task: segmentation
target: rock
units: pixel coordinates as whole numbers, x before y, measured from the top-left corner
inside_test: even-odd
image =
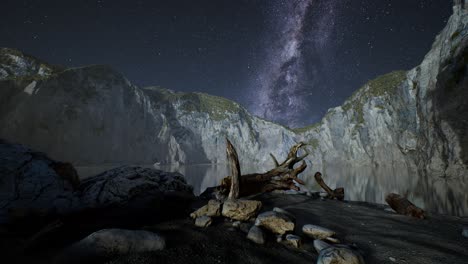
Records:
[[[314,247],[317,252],[318,253],[325,248],[327,248],[331,246],[331,245],[324,241],[319,239],[315,239],[313,243]]]
[[[265,242],[265,237],[262,229],[254,225],[254,226],[251,227],[246,238],[258,244],[264,244]]]
[[[124,208],[127,210],[134,209],[153,209],[159,206],[164,207],[166,202],[173,204],[177,200],[186,203],[194,198],[193,192],[193,188],[187,184],[185,178],[180,173],[171,173],[149,168],[145,168],[134,166],[124,166],[107,171],[83,181],[80,187],[80,196],[83,208],[92,208],[96,209],[101,208],[115,207]]]
[[[276,239],[277,243],[281,243],[283,240],[283,236],[284,235],[280,234],[276,236]]]
[[[222,210],[222,215],[229,218],[236,220],[242,221],[246,221],[256,216],[262,205],[261,201],[247,200],[228,200],[224,202]]]
[[[140,230],[110,229],[104,229],[99,231],[95,232],[76,243],[66,250],[61,258],[61,262],[79,262],[79,259],[84,258],[88,259],[91,258],[108,257],[125,254],[148,252],[165,249],[165,239],[157,234],[152,232]]]
[[[208,204],[200,208],[191,214],[189,215],[194,219],[198,217],[203,216],[216,217],[221,216],[221,212],[222,202],[213,199],[209,201]]]
[[[287,234],[286,237],[285,242],[289,245],[295,248],[300,248],[302,245],[302,241],[301,237],[291,234]]]
[[[468,227],[463,227],[462,235],[466,238],[468,238]]]
[[[335,232],[331,230],[320,226],[308,224],[309,225],[304,225],[302,229],[303,233],[315,239],[323,239],[329,237],[330,237],[336,234]]]
[[[236,221],[232,223],[232,226],[238,228],[239,228],[241,223],[243,222],[240,221]]]
[[[208,227],[212,222],[212,218],[208,216],[199,216],[201,217],[197,217],[195,221],[195,225],[198,227],[203,227],[201,228]]]
[[[293,220],[289,216],[285,214],[273,211],[269,211],[258,215],[254,225],[261,226],[267,229],[276,234],[284,234],[294,230],[295,224]]]
[[[44,153],[36,152],[20,144],[10,144],[0,139],[0,215],[3,215],[3,222],[14,221],[21,219],[29,218],[29,223],[33,219],[32,216],[44,217],[50,214],[70,212],[76,202],[76,198],[74,195],[74,188],[79,182],[75,169],[70,164],[57,162],[49,158]]]
[[[281,213],[286,215],[291,219],[294,221],[296,220],[296,217],[291,213],[290,212],[278,207],[274,207],[273,210],[275,212]]]
[[[365,262],[360,254],[348,248],[342,247],[337,247],[333,246],[331,247],[325,248],[320,251],[316,264],[364,264]]]
[[[396,262],[396,259],[392,257],[389,257],[389,260],[393,262]]]
[[[332,237],[328,237],[324,239],[326,240],[333,243],[338,244],[341,242],[337,239]]]

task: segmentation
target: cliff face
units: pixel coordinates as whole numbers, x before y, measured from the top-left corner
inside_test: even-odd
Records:
[[[466,133],[468,129],[468,26],[468,10],[457,5],[447,25],[437,37],[430,51],[419,66],[407,72],[394,72],[380,77],[370,82],[360,89],[341,106],[329,110],[327,114],[320,123],[296,131],[303,140],[310,142],[314,149],[312,164],[319,164],[325,171],[327,166],[336,166],[340,164],[344,166],[398,166],[409,170],[408,186],[412,180],[415,190],[407,190],[424,194],[421,203],[428,207],[444,208],[448,212],[456,214],[468,214],[468,195],[462,190],[468,185],[468,137]]]
[[[11,49],[0,49],[0,138],[22,143],[47,153],[55,159],[72,161],[76,164],[131,163],[223,163],[225,159],[225,137],[229,137],[237,149],[242,163],[255,163],[273,165],[268,153],[274,153],[280,160],[294,143],[301,140],[310,143],[309,149],[311,153],[307,162],[316,170],[332,172],[334,167],[353,168],[396,166],[405,168],[405,173],[395,170],[396,174],[405,174],[405,182],[411,182],[408,192],[421,192],[420,200],[424,205],[456,214],[468,214],[468,196],[458,188],[466,187],[468,156],[468,102],[467,98],[468,18],[467,10],[457,5],[446,27],[436,39],[421,65],[407,72],[396,71],[380,77],[366,84],[341,106],[331,109],[320,123],[294,131],[251,115],[238,104],[222,98],[200,93],[180,93],[156,87],[140,88],[133,85],[119,73],[106,66],[90,66],[81,68],[63,69],[51,66]],[[385,186],[386,184],[350,176],[349,170],[344,169],[337,177],[327,179],[331,185],[342,184],[344,178],[354,181],[353,185],[362,188]],[[384,192],[369,200],[382,201]]]
[[[150,87],[141,89],[133,85],[120,74],[106,66],[92,66],[57,71],[42,75],[31,69],[29,63],[22,63],[21,67],[0,81],[0,137],[15,142],[20,142],[45,152],[57,159],[72,161],[77,164],[132,163],[210,163],[225,162],[225,136],[229,137],[239,148],[239,154],[245,161],[262,162],[268,157],[269,152],[279,153],[294,143],[293,138],[294,133],[281,126],[252,116],[243,108],[236,103],[222,98],[200,93],[177,93],[166,89]],[[29,57],[11,49],[1,49],[2,56],[16,56],[18,61],[26,61]],[[12,78],[11,74],[17,72],[16,77]]]

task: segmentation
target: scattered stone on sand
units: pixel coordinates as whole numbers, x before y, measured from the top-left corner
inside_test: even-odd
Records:
[[[320,192],[319,195],[321,198],[327,198],[328,197],[328,193],[324,192]]]
[[[286,210],[278,207],[274,207],[273,210],[275,212],[281,213],[286,215],[295,222],[296,218],[293,214]]]
[[[258,226],[262,226],[267,229],[276,234],[284,234],[294,230],[295,224],[293,220],[289,216],[285,214],[273,211],[269,211],[258,215],[254,225]]]
[[[201,217],[197,217],[195,221],[195,226],[205,228],[203,227],[208,227],[212,222],[212,218],[208,216],[199,216]]]
[[[393,262],[396,262],[396,259],[392,257],[389,257],[389,260]]]
[[[251,227],[246,238],[258,244],[264,244],[265,242],[265,237],[262,229],[255,225]]]
[[[239,227],[242,222],[240,221],[234,221],[232,224],[233,227],[239,228]]]
[[[208,202],[208,204],[200,208],[194,212],[190,214],[191,217],[195,219],[196,218],[202,216],[216,217],[221,216],[221,211],[222,203],[219,201],[213,199]]]
[[[222,210],[222,215],[229,218],[234,219],[232,220],[246,221],[256,216],[262,205],[261,201],[247,200],[228,200],[224,202]]]
[[[324,239],[327,240],[327,241],[335,244],[339,244],[340,242],[341,241],[337,239],[332,237],[328,237]]]
[[[291,234],[287,234],[286,237],[285,242],[289,245],[295,248],[300,248],[302,245],[302,241],[301,237]]]
[[[396,211],[391,208],[385,208],[384,211],[387,212],[392,213],[396,213]]]
[[[331,246],[331,245],[324,241],[320,239],[315,239],[313,243],[314,247],[318,254],[319,252],[320,254],[320,251]]]
[[[283,235],[279,234],[281,235],[277,235],[276,238],[277,243],[281,243],[283,240]]]
[[[320,251],[316,264],[364,264],[365,262],[360,254],[348,248],[344,247],[340,247],[330,246],[332,247],[325,248]]]
[[[466,238],[468,238],[468,227],[463,227],[462,235]]]
[[[70,258],[70,260],[77,261],[73,258],[108,257],[132,253],[136,253],[149,252],[157,250],[161,250],[165,248],[165,239],[157,234],[152,232],[141,230],[109,229],[104,229],[93,233],[73,245],[67,250],[62,258]]]
[[[302,229],[303,233],[315,239],[323,239],[329,237],[330,237],[336,234],[335,232],[331,230],[320,226],[309,224],[305,225],[304,225]]]

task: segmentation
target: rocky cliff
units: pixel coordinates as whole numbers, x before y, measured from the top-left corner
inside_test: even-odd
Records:
[[[371,81],[358,90],[341,106],[329,110],[322,121],[309,127],[292,130],[251,115],[238,104],[222,98],[201,93],[180,93],[157,87],[140,88],[132,84],[121,74],[106,66],[91,66],[67,69],[48,65],[13,49],[0,49],[0,138],[29,145],[47,153],[55,159],[72,161],[77,164],[130,163],[221,163],[225,161],[225,137],[229,137],[237,148],[242,163],[255,163],[273,165],[268,153],[282,157],[294,142],[303,141],[310,143],[310,157],[307,162],[316,170],[327,171],[336,166],[361,168],[367,166],[378,168],[386,166],[402,166],[408,182],[407,192],[436,193],[428,197],[420,194],[420,205],[458,214],[468,214],[468,195],[459,189],[467,183],[468,145],[468,106],[467,101],[468,17],[467,10],[458,3],[446,27],[437,37],[431,50],[420,65],[408,72],[396,71]],[[370,184],[386,185],[366,178],[353,177],[353,185],[368,189]],[[343,178],[329,178],[332,184],[343,183]],[[384,194],[377,194],[372,201],[381,201]]]

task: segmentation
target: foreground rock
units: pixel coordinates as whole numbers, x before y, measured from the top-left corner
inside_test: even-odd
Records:
[[[203,227],[208,227],[212,222],[212,218],[208,216],[201,216],[197,218],[196,218],[195,222],[195,226],[205,228]]]
[[[247,235],[247,239],[248,239],[258,244],[264,244],[265,242],[265,237],[264,233],[262,229],[254,225],[254,226],[251,227]]]
[[[200,208],[191,214],[189,215],[193,218],[196,218],[202,216],[216,217],[221,216],[221,210],[222,204],[220,201],[214,200],[210,200],[207,205],[204,206]]]
[[[281,235],[294,230],[295,224],[294,222],[288,215],[274,211],[269,211],[258,215],[254,225],[261,226],[269,230],[275,234],[279,234]]]
[[[105,229],[93,233],[70,247],[60,258],[60,262],[78,262],[82,259],[105,258],[124,254],[150,252],[153,251],[165,249],[165,239],[157,234],[152,232],[140,230],[110,229]]]
[[[286,244],[287,244],[295,248],[300,248],[302,245],[302,241],[301,237],[291,234],[287,234],[285,240]]]
[[[225,217],[241,221],[246,221],[256,216],[258,212],[261,208],[262,204],[260,201],[246,200],[228,200],[224,202],[222,210],[222,215]]]
[[[33,215],[47,215],[53,213],[61,213],[69,211],[73,206],[75,197],[73,195],[74,188],[79,182],[77,174],[73,167],[69,164],[54,161],[48,158],[45,154],[34,151],[22,145],[16,144],[10,144],[0,139],[0,193],[1,197],[0,202],[0,223],[4,223],[10,220],[15,220]]]
[[[135,210],[141,211],[147,209],[151,211],[160,208],[168,208],[168,202],[174,205],[178,202],[186,205],[194,198],[192,187],[186,183],[185,177],[178,173],[171,173],[149,168],[145,168],[133,166],[123,166],[106,172],[86,180],[80,185],[80,190],[79,195],[81,208],[86,209],[115,208],[115,209],[124,208],[128,211]],[[170,214],[169,210],[164,213]]]
[[[308,224],[309,225],[304,225],[302,229],[303,233],[315,239],[323,239],[329,237],[330,237],[336,234],[335,232],[331,230],[320,226]]]
[[[315,241],[314,239],[313,245],[315,249],[317,252],[318,253],[324,249],[330,247],[331,245],[324,241],[320,239],[316,239]]]
[[[316,264],[364,264],[365,262],[360,254],[348,248],[343,247],[339,247],[331,246],[333,247],[328,247],[321,250]]]

